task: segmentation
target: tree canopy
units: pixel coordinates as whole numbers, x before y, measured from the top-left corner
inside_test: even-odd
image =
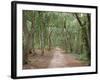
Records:
[[[45,49],[51,50],[52,48],[59,47],[63,49],[68,53],[71,53],[79,55],[79,57],[83,59],[83,60],[87,60],[90,61],[90,41],[91,43],[90,38],[90,17],[91,15],[87,13],[77,13],[65,12],[41,11],[23,10],[23,53],[25,57],[22,59],[24,59],[24,63],[27,63],[27,52],[28,54],[30,50],[33,49],[33,52],[31,53],[36,53],[35,50],[36,48],[41,49],[41,53],[43,56],[44,52],[44,48]]]

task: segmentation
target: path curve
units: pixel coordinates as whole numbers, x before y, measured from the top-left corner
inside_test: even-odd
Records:
[[[59,48],[55,48],[57,49],[54,51],[52,59],[49,65],[48,64],[48,68],[52,68],[63,67],[72,67],[79,66],[83,66],[82,62],[76,59],[75,56],[74,56],[71,54],[63,53],[64,51]]]

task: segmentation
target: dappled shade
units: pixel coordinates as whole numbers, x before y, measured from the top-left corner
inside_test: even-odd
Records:
[[[88,13],[76,13],[62,12],[44,11],[37,11],[27,10],[23,10],[23,48],[23,69],[27,69],[44,68],[68,67],[85,66],[89,66],[91,62],[90,60],[91,58],[91,53],[90,46],[91,48],[90,41],[91,43],[90,36],[90,29],[91,25],[90,20],[91,15]]]

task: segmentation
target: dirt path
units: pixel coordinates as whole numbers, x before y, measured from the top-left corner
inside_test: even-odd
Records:
[[[88,66],[80,61],[81,60],[76,59],[76,58],[73,54],[69,53],[65,53],[65,51],[59,48],[56,48],[51,51],[47,52],[45,50],[45,54],[43,56],[39,55],[39,54],[35,56],[29,55],[29,59],[28,57],[29,61],[29,63],[28,64],[23,66],[23,69],[34,69],[49,68],[54,68],[69,67],[73,67],[77,66],[75,67],[84,66]]]
[[[51,61],[49,65],[47,66],[51,68],[54,67],[64,67],[65,65],[64,61],[65,63],[65,59],[64,54],[63,54],[59,51],[62,51],[57,49],[53,54],[52,60]]]
[[[80,61],[75,58],[76,57],[71,54],[62,53],[65,52],[59,48],[56,48],[55,53],[54,51],[52,59],[49,65],[48,66],[49,68],[62,67],[71,67],[80,66],[84,66],[81,61]]]

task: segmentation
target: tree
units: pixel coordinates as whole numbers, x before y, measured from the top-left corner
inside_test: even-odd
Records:
[[[83,22],[81,20],[78,14],[76,13],[74,14],[81,28],[82,37],[81,35],[84,45],[83,43],[82,47],[85,45],[87,53],[87,55],[90,61],[90,43],[89,45],[90,37],[90,17],[88,13],[86,18],[89,17],[88,18],[88,26],[87,26],[86,22],[87,20],[85,19]],[[84,18],[84,16],[81,16],[81,18]],[[87,30],[88,27],[88,31]],[[89,34],[89,38],[88,36]]]
[[[89,60],[90,60],[90,25],[90,14],[84,13],[75,13],[63,12],[45,11],[39,11],[23,10],[23,55],[24,53],[23,60],[24,62],[22,63],[27,63],[28,61],[28,54],[31,53],[34,55],[36,54],[38,48],[38,50],[40,50],[42,57],[44,54],[46,49],[48,49],[48,51],[52,50],[52,48],[58,47],[66,51],[66,53],[72,53],[80,55],[81,54],[85,54],[86,53]],[[79,52],[80,54],[78,54]]]
[[[30,53],[35,54],[34,45],[34,18],[33,11],[27,11],[23,10],[23,55],[24,53],[23,58],[23,64],[27,64],[28,62],[28,54]],[[29,24],[30,24],[30,25],[29,26]]]

